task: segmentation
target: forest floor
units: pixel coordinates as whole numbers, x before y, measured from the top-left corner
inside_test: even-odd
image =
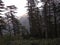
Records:
[[[20,38],[12,37],[2,37],[4,38],[0,38],[0,45],[60,45],[60,38],[50,39],[37,39],[33,38],[27,39]]]

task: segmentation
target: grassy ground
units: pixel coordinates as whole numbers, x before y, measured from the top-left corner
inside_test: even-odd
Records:
[[[0,45],[60,45],[60,38],[50,39],[38,39],[32,38],[28,39],[24,39],[16,37],[3,37],[1,38],[0,39]]]

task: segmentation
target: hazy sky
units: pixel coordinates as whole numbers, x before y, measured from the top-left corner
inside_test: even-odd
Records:
[[[7,5],[16,5],[17,9],[18,7],[17,11],[17,13],[18,11],[17,16],[20,16],[26,13],[26,11],[27,11],[25,7],[27,2],[26,0],[3,0],[4,4]]]
[[[25,14],[27,11],[27,7],[24,7],[27,5],[27,1],[25,0],[3,0],[4,4],[8,6],[9,5],[16,5],[17,9],[18,7],[17,12],[19,12],[15,15],[20,16],[21,16]],[[38,6],[40,7],[42,4],[41,2]],[[39,1],[40,1],[41,0],[39,0]]]

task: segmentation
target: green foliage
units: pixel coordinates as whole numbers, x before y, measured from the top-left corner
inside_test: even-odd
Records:
[[[11,37],[9,36],[3,36],[5,37],[0,37],[0,45],[60,45],[60,38],[50,39],[39,39],[31,38],[27,40],[28,39],[24,39],[20,37],[19,40],[17,36],[16,37],[12,36]]]

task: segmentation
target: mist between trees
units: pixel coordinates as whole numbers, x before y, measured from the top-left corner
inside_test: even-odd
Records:
[[[17,8],[15,5],[10,5],[5,7],[5,6],[4,2],[0,0],[0,36],[8,35],[12,36],[10,35],[14,36],[19,35],[27,35],[28,31],[25,27],[26,26],[22,26],[22,24],[21,24],[19,19],[15,16],[15,13],[18,13],[16,12]]]

